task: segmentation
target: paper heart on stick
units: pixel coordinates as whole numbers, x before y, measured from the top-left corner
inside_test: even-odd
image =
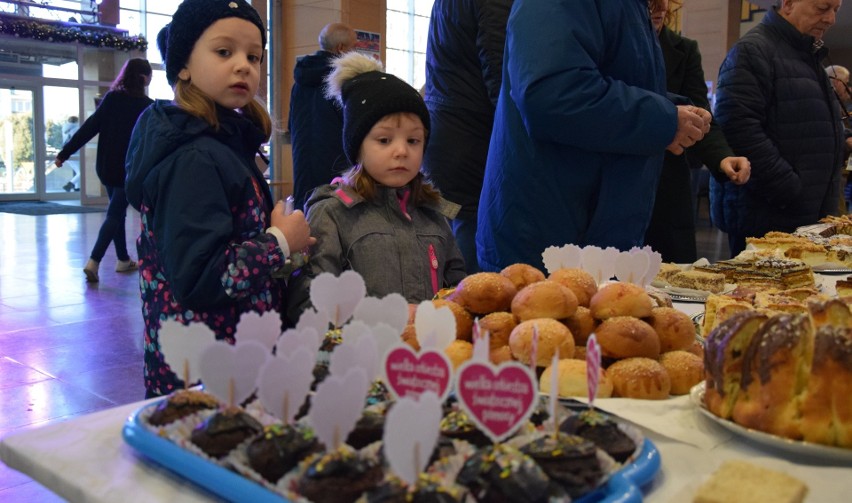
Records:
[[[260,369],[257,381],[258,397],[265,410],[285,423],[290,423],[298,412],[308,393],[313,379],[313,373],[315,354],[304,347],[299,347],[292,353],[288,355],[277,354],[274,358],[269,358]]]
[[[248,398],[255,389],[259,370],[266,360],[271,357],[268,349],[256,341],[249,341],[238,346],[233,346],[221,341],[207,346],[200,355],[200,375],[206,390],[223,402],[229,405],[236,405]]]
[[[474,424],[494,442],[499,442],[508,437],[529,418],[535,406],[538,393],[535,377],[527,367],[516,362],[507,362],[497,366],[483,362],[467,361],[460,366],[457,375],[457,397],[462,408],[467,412]]]
[[[392,347],[396,346],[401,341],[400,334],[395,329],[383,323],[380,323],[373,327],[372,328],[372,335],[376,344],[377,356],[379,362],[384,361],[385,357]]]
[[[418,479],[420,473],[424,471],[440,434],[441,402],[434,393],[426,392],[417,398],[400,398],[387,413],[383,438],[384,455],[390,465],[392,471],[408,484],[414,484]]]
[[[296,325],[296,330],[303,330],[304,328],[311,327],[322,337],[329,331],[331,319],[328,313],[324,311],[318,311],[312,308],[308,308],[302,313]]]
[[[330,356],[329,373],[333,375],[340,375],[346,372],[348,369],[358,367],[363,368],[368,377],[371,381],[379,376],[376,345],[372,337],[362,337],[355,341],[348,341],[336,347]]]
[[[255,312],[246,313],[242,315],[236,329],[236,333],[235,340],[237,345],[250,340],[255,340],[261,343],[271,352],[278,338],[281,334],[281,319],[279,313],[274,311],[268,311],[261,315]]]
[[[648,268],[649,261],[647,253],[642,251],[636,251],[635,253],[625,252],[619,253],[616,259],[615,266],[615,274],[619,281],[624,282],[637,284],[641,282],[644,278]]]
[[[399,345],[389,351],[384,363],[384,380],[392,394],[398,398],[417,396],[424,392],[429,391],[434,393],[443,401],[449,393],[452,375],[452,365],[442,351],[424,350],[417,354],[407,345]]]
[[[320,336],[314,328],[309,325],[302,329],[289,329],[285,331],[277,341],[275,355],[291,355],[299,348],[305,348],[314,356],[319,349],[322,341]]]
[[[336,277],[329,273],[322,273],[312,280],[310,288],[310,299],[312,303],[318,310],[327,312],[331,317],[331,322],[334,327],[341,327],[352,315],[357,305],[366,296],[366,287],[362,276],[355,271],[349,270]]]
[[[567,268],[576,268],[580,266],[581,262],[581,250],[577,245],[567,244],[561,247],[551,246],[545,249],[542,255],[544,265],[549,275],[560,269]]]
[[[428,347],[423,344],[430,340],[427,335],[434,332],[436,346],[428,348],[443,351],[456,337],[456,323],[455,318],[450,308],[445,306],[438,308],[437,309],[431,301],[424,301],[419,304],[416,311],[415,320],[415,330],[421,340],[421,347]]]
[[[646,246],[642,249],[647,253],[648,259],[648,268],[645,275],[640,284],[640,286],[647,287],[654,279],[659,272],[662,262],[662,257],[660,253],[652,250],[650,246]]]
[[[398,330],[398,335],[403,332],[408,321],[408,303],[402,295],[396,293],[392,293],[383,298],[367,297],[361,300],[355,309],[353,316],[354,320],[359,320],[370,326],[374,326],[379,323],[383,323],[393,328]]]
[[[369,385],[369,381],[366,374],[362,368],[351,368],[343,375],[330,375],[317,387],[316,392],[311,401],[311,407],[308,417],[308,421],[316,433],[319,440],[325,444],[327,451],[333,451],[340,447],[354,427],[361,415]]]
[[[161,353],[173,372],[181,379],[187,387],[200,379],[199,372],[200,355],[206,346],[216,343],[215,335],[211,329],[202,323],[193,323],[186,325],[172,319],[162,323],[158,335]]]

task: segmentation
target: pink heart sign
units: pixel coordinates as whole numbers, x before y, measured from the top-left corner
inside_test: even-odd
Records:
[[[411,397],[415,398],[425,391],[434,392],[442,402],[449,393],[452,374],[452,366],[442,351],[424,350],[418,355],[408,345],[401,345],[391,349],[386,356],[384,367],[386,377],[385,381],[393,395],[397,398]]]
[[[517,362],[507,362],[498,366],[488,363],[469,361],[461,365],[458,371],[457,395],[461,406],[468,414],[477,427],[489,436],[494,443],[499,442],[506,438],[525,422],[533,411],[537,396],[536,379],[529,369]]]

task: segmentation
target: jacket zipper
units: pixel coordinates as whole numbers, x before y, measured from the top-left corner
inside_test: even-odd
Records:
[[[438,262],[437,257],[435,253],[434,245],[430,244],[428,247],[428,252],[430,264],[430,272],[433,291],[433,295],[438,293],[439,288],[438,277]]]

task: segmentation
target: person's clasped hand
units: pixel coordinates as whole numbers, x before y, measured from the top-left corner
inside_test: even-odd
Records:
[[[700,141],[709,130],[712,116],[708,111],[702,108],[689,105],[677,105],[678,120],[678,124],[675,136],[672,142],[666,149],[674,154],[679,155],[683,153],[685,148],[689,147]]]
[[[725,157],[720,164],[720,168],[732,183],[739,185],[745,184],[750,179],[750,163],[746,157]]]
[[[56,167],[62,167],[64,161],[58,158],[55,158],[54,163]]]
[[[279,201],[273,210],[271,216],[271,221],[272,225],[278,228],[284,235],[290,248],[291,252],[308,248],[316,243],[316,238],[311,236],[311,231],[304,214],[301,210],[297,210],[289,214],[286,213],[285,202]]]

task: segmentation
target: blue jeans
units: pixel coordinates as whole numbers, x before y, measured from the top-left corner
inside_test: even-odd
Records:
[[[475,212],[473,216],[468,218],[458,217],[451,221],[452,230],[456,240],[457,245],[464,259],[466,271],[469,274],[480,272],[477,259],[476,244],[477,216]]]
[[[103,258],[110,243],[114,243],[117,258],[121,261],[129,260],[126,242],[125,221],[127,208],[129,204],[126,198],[124,187],[107,187],[106,188],[109,199],[106,218],[100,229],[97,240],[90,255],[91,259],[100,262]]]

